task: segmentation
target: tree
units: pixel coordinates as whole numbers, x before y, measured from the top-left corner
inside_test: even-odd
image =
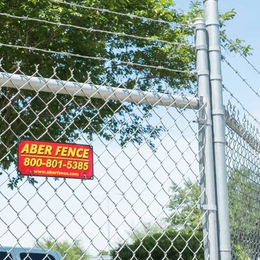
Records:
[[[190,24],[193,19],[203,13],[198,4],[193,2],[189,11],[185,12],[174,7],[174,1],[170,0],[106,1],[102,0],[90,1],[75,0],[69,4],[56,0],[29,0],[23,2],[4,0],[0,3],[0,13],[8,13],[13,16],[1,16],[0,26],[1,32],[1,39],[2,68],[11,73],[20,73],[45,77],[51,77],[82,82],[105,83],[110,86],[121,86],[131,89],[137,86],[142,90],[148,90],[152,87],[154,91],[165,92],[165,85],[169,86],[167,92],[174,93],[181,87],[185,90],[195,92],[192,86],[196,78],[187,73],[178,73],[174,71],[194,71],[195,62],[194,51],[188,46],[187,37],[193,37],[193,30],[184,25]],[[145,141],[154,149],[152,140],[158,137],[163,130],[163,126],[153,126],[146,121],[151,117],[150,106],[146,105],[139,106],[142,116],[135,110],[136,106],[132,104],[98,99],[91,99],[46,93],[37,93],[33,91],[13,89],[2,87],[0,99],[0,130],[1,136],[0,149],[1,167],[6,170],[17,160],[16,153],[18,139],[39,139],[43,141],[49,141],[58,140],[62,142],[74,142],[83,134],[90,142],[95,134],[107,140],[111,140],[116,134],[122,147],[128,142],[140,144]],[[247,54],[250,46],[242,46],[241,41],[233,43],[225,40],[222,44],[233,51],[241,50]],[[222,27],[224,22],[234,17],[235,12],[234,10],[222,15]],[[17,183],[20,178],[14,178],[10,185],[12,189]],[[160,20],[168,22],[157,22],[153,20]],[[138,83],[134,78],[138,74]],[[130,113],[132,120],[127,120]],[[137,16],[148,17],[139,19]],[[35,64],[40,64],[36,69]],[[19,63],[18,69],[15,63]],[[112,116],[116,113],[117,117]]]
[[[142,239],[146,236],[148,235],[151,236],[157,233],[161,233],[163,232],[163,228],[165,225],[165,221],[164,221],[161,223],[156,222],[156,224],[147,222],[142,222],[140,226],[133,228],[131,228],[131,232],[128,232],[128,234],[129,238],[133,241]]]
[[[153,234],[140,239],[136,239],[132,244],[123,244],[119,245],[117,249],[112,252],[113,259],[120,259],[124,260],[135,259],[141,260],[156,259],[195,259],[195,257],[199,260],[204,259],[204,254],[201,242],[202,240],[202,233],[200,232],[195,233],[187,232],[180,232],[173,230],[169,230],[167,231]]]
[[[37,243],[37,246],[44,249],[49,249],[58,251],[60,253],[64,260],[88,260],[90,257],[82,246],[80,240],[76,240],[71,243],[65,240],[63,241],[56,241],[55,239],[51,238],[43,238],[42,240]]]
[[[260,221],[259,190],[259,181],[255,173],[248,169],[243,168],[241,169],[235,169],[228,173],[229,208],[230,226],[232,241],[233,255],[238,259],[245,259],[250,255],[259,254],[258,242],[260,238],[259,219]],[[200,208],[200,194],[201,194],[199,185],[189,180],[184,183],[184,186],[179,186],[174,183],[171,188],[172,192],[172,198],[168,206],[171,212],[170,216],[165,220],[170,224],[173,229],[190,231],[195,230],[202,233],[201,218],[202,216]]]
[[[197,229],[203,230],[201,228],[201,209],[199,208],[200,202],[200,193],[201,195],[200,187],[195,183],[190,180],[184,182],[184,186],[182,187],[174,183],[171,185],[172,196],[168,207],[172,213],[170,215],[166,220],[173,228],[178,230],[183,229],[191,231]]]
[[[259,189],[260,185],[259,180],[259,173],[253,172],[250,169],[244,168],[240,169],[236,169],[229,173],[228,185],[229,191],[229,205],[230,225],[232,240],[235,248],[242,250],[246,252],[254,259],[260,255],[259,241],[260,239],[260,204]]]
[[[203,242],[203,235],[201,221],[202,215],[200,207],[201,193],[199,184],[187,179],[182,186],[173,183],[171,188],[172,194],[171,200],[168,206],[171,213],[166,220],[168,224],[165,232],[163,225],[152,225],[146,222],[143,227],[135,231],[130,237],[133,242],[126,244],[119,244],[112,254],[115,259],[119,258],[123,260],[132,258],[141,259],[163,259],[166,253],[169,259],[176,259],[180,256],[177,252],[183,252],[182,259],[190,259],[194,256],[192,252],[197,252],[196,259],[204,259],[202,246]],[[234,258],[240,260],[249,259],[249,255],[253,257],[258,256],[258,243],[260,233],[258,229],[258,221],[260,219],[259,192],[259,184],[255,175],[248,169],[243,168],[231,171],[228,175],[229,200],[230,214],[230,224],[232,240],[232,253]],[[187,251],[183,250],[185,247],[185,241],[191,241],[188,247],[193,249]]]

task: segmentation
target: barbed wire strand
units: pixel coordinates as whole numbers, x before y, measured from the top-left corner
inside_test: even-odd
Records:
[[[158,23],[162,23],[167,24],[174,23],[181,26],[182,27],[191,28],[189,29],[193,28],[191,23],[183,24],[175,22],[172,22],[161,19],[157,19],[146,17],[140,16],[135,14],[123,13],[115,11],[112,11],[108,9],[100,8],[96,7],[84,6],[79,4],[73,3],[69,3],[64,1],[54,0],[50,0],[50,2],[57,4],[62,4],[76,7],[80,8],[87,9],[100,12],[113,14],[127,17],[132,19],[133,18],[142,19],[140,20],[145,20]]]
[[[108,31],[99,29],[89,28],[84,27],[71,24],[66,24],[59,22],[53,22],[51,21],[34,18],[29,17],[25,16],[18,16],[6,13],[0,13],[0,16],[3,16],[16,19],[27,21],[32,21],[37,22],[54,25],[59,26],[66,27],[83,30],[89,32],[96,32],[114,35],[124,37],[146,40],[158,42],[180,47],[188,47],[186,48],[194,49],[194,45],[193,44],[185,43],[179,43],[162,40],[156,38],[148,37],[137,36],[129,34],[117,32]]]
[[[241,102],[241,100],[240,102],[236,96],[235,98],[235,96],[223,83],[222,85],[223,89],[227,92],[228,92],[232,99],[233,98],[241,107],[253,120],[256,124],[260,125],[260,122],[245,108]]]
[[[254,94],[260,98],[260,94],[249,84],[245,78],[243,78],[243,77],[239,72],[239,71],[235,69],[229,61],[223,56],[222,57],[223,59],[226,63],[238,76],[249,88],[250,89],[251,89]]]
[[[252,61],[251,63],[243,53],[242,51],[238,49],[238,51],[237,51],[240,56],[250,65],[253,69],[254,70],[260,75],[260,71],[255,67],[256,66],[252,64]],[[232,45],[230,46],[234,45],[231,40],[230,40],[225,36],[222,37]]]
[[[89,56],[83,55],[70,53],[65,51],[55,51],[37,48],[33,47],[29,47],[17,45],[10,44],[0,43],[0,46],[13,48],[22,49],[26,49],[32,51],[37,51],[46,53],[63,55],[68,56],[79,58],[96,60],[101,61],[116,63],[120,65],[124,65],[126,66],[147,68],[159,70],[163,70],[178,73],[182,73],[187,74],[192,76],[196,75],[196,71],[191,71],[172,69],[161,66],[158,66],[143,64],[136,63],[132,62],[128,62],[119,60],[107,59],[108,58]]]

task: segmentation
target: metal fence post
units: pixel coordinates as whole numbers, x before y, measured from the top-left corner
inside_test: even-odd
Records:
[[[204,241],[205,259],[218,259],[218,248],[217,223],[215,181],[214,163],[213,156],[212,120],[211,115],[210,81],[209,72],[207,38],[207,33],[204,19],[198,18],[194,22],[196,32],[195,36],[196,42],[196,65],[198,77],[198,95],[203,98],[203,103],[204,109],[200,110],[199,128],[200,136],[200,171],[202,175],[202,191],[205,190],[202,196],[203,225]]]
[[[209,54],[210,76],[211,85],[212,103],[213,134],[214,142],[215,166],[217,199],[218,211],[218,234],[219,240],[220,260],[227,260],[231,259],[230,233],[229,226],[228,190],[227,183],[227,174],[225,152],[225,147],[226,143],[225,138],[225,111],[223,103],[222,83],[221,62],[221,53],[218,10],[218,0],[204,0],[204,6],[206,22],[206,27],[208,32],[209,46]]]

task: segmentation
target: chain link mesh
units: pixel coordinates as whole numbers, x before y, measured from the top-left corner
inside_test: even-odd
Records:
[[[61,1],[41,1],[41,9],[32,5],[11,10],[1,10],[0,16],[7,26],[3,25],[0,43],[2,59],[0,66],[0,168],[1,175],[0,194],[0,248],[9,251],[15,247],[25,248],[29,252],[36,247],[59,251],[65,260],[110,259],[208,259],[209,255],[204,256],[203,244],[207,239],[207,232],[202,230],[201,201],[204,197],[203,166],[199,164],[203,144],[198,148],[199,134],[203,131],[204,125],[198,126],[200,110],[195,83],[195,53],[192,40],[194,33],[187,20],[194,18],[160,8],[158,15],[143,17],[146,12],[142,5],[137,5],[133,12],[122,13],[119,8],[122,3],[113,4],[113,11],[106,5],[89,6]],[[28,176],[23,178],[17,171],[17,144],[24,139],[55,142],[92,145],[94,154],[94,180],[87,180]],[[202,212],[207,215],[207,208]]]
[[[228,103],[227,108],[227,129],[226,133],[227,147],[226,152],[227,162],[229,197],[230,221],[232,248],[233,259],[245,259],[249,257],[251,259],[258,259],[259,253],[259,215],[260,210],[259,201],[259,150],[259,135],[257,125],[259,124],[251,114],[243,107],[241,103],[236,102],[237,100],[233,98],[231,102]]]
[[[259,177],[259,125],[260,127],[258,112],[259,95],[256,84],[259,73],[258,69],[252,62],[248,55],[239,51],[237,57],[223,57],[223,64],[227,80],[232,77],[232,82],[223,84],[224,96],[226,104],[226,153],[228,180],[229,198],[229,211],[232,251],[232,259],[259,259],[259,218],[260,214],[259,199],[259,190],[260,186]],[[246,73],[252,73],[251,77],[248,78]]]
[[[160,103],[160,96],[153,94],[159,99],[147,108],[146,91],[143,95],[146,105],[127,102],[93,98],[75,91],[66,95],[53,91],[49,86],[50,80],[57,80],[60,93],[64,91],[73,77],[62,83],[55,73],[46,81],[41,76],[42,87],[33,84],[32,77],[24,75],[22,69],[18,67],[14,74],[8,74],[1,88],[1,112],[2,128],[0,136],[1,140],[1,214],[0,220],[1,232],[0,237],[1,245],[7,245],[31,248],[41,246],[42,239],[54,241],[50,249],[52,249],[62,241],[68,241],[71,247],[80,241],[83,245],[84,250],[79,258],[89,254],[98,256],[105,251],[116,259],[130,259],[128,254],[141,260],[142,250],[147,255],[169,256],[174,255],[179,259],[198,259],[203,253],[203,241],[201,225],[200,201],[201,193],[199,188],[200,178],[198,163],[199,158],[198,143],[197,109],[188,109],[175,107],[176,98],[171,98],[171,106],[155,105]],[[59,142],[69,142],[93,145],[94,151],[94,180],[89,181],[38,177],[21,177],[16,170],[17,148],[18,141],[26,138]],[[187,98],[181,93],[178,97],[187,102],[186,107],[191,107],[190,103],[197,101],[196,97]],[[16,75],[20,75],[25,82],[14,81]],[[29,83],[31,90],[22,89]],[[39,77],[40,73],[36,71],[32,76]],[[47,92],[40,92],[44,88],[49,88]],[[140,244],[134,249],[134,242]],[[11,81],[12,87],[6,87]],[[92,82],[89,78],[86,82]]]

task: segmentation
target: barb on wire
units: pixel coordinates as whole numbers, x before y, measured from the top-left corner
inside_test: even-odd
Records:
[[[258,129],[260,125],[260,123],[242,104],[223,84],[223,89],[229,93],[231,97],[232,98],[239,104],[246,114],[243,115],[243,118],[240,114],[239,110],[229,101],[226,107],[225,114],[226,112],[226,124],[238,135],[248,144],[256,151],[259,152],[260,150],[259,132]],[[250,117],[258,127],[252,124],[248,117]]]
[[[256,71],[260,76],[260,71],[255,67],[256,66],[252,64],[248,59],[244,53],[238,48],[237,50],[236,50],[239,55],[252,67],[254,71]],[[234,43],[224,35],[223,36],[224,40],[225,40],[232,46],[234,46]]]
[[[224,90],[229,93],[229,94],[241,107],[253,120],[256,124],[260,126],[260,122],[251,114],[235,96],[225,85],[222,85]]]
[[[17,45],[10,44],[0,43],[0,46],[21,49],[26,49],[32,51],[37,51],[46,53],[57,54],[64,56],[68,56],[80,58],[96,60],[115,63],[121,65],[135,67],[140,67],[154,69],[159,70],[163,70],[178,73],[182,73],[187,74],[193,76],[197,73],[193,71],[187,71],[174,69],[168,68],[161,66],[156,66],[131,62],[128,62],[120,60],[106,59],[108,58],[90,56],[75,54],[69,52],[63,51],[55,51],[49,50],[33,47],[29,47]]]
[[[174,22],[167,21],[162,19],[157,19],[146,17],[141,16],[133,14],[125,13],[118,12],[102,8],[86,6],[74,3],[69,3],[64,1],[58,0],[49,0],[52,2],[56,4],[62,4],[76,7],[91,10],[98,11],[104,13],[108,13],[123,16],[130,18],[135,18],[148,21],[159,23],[168,24],[173,23],[180,26],[180,27],[189,28],[189,29],[192,28],[192,24],[182,24]]]
[[[223,59],[226,63],[238,76],[249,88],[251,90],[252,90],[253,93],[260,98],[260,95],[248,82],[239,72],[239,71],[235,69],[229,61],[223,56],[222,57]]]
[[[260,150],[260,142],[258,137],[256,134],[256,129],[253,125],[249,123],[249,121],[243,118],[243,120],[242,122],[237,118],[234,117],[234,115],[230,114],[228,110],[226,110],[226,124],[234,131],[248,144],[256,151],[259,152]]]
[[[193,44],[172,42],[166,40],[162,40],[157,38],[148,37],[144,37],[136,35],[134,35],[118,32],[109,31],[88,27],[88,28],[71,24],[66,24],[59,22],[54,22],[40,19],[36,18],[33,18],[25,16],[18,16],[6,13],[1,13],[0,11],[0,16],[4,16],[7,17],[21,20],[26,21],[33,21],[48,24],[59,26],[72,28],[82,30],[89,32],[95,32],[113,35],[122,37],[126,37],[151,41],[158,42],[175,46],[181,47],[185,47],[189,48],[194,49],[194,45]]]

